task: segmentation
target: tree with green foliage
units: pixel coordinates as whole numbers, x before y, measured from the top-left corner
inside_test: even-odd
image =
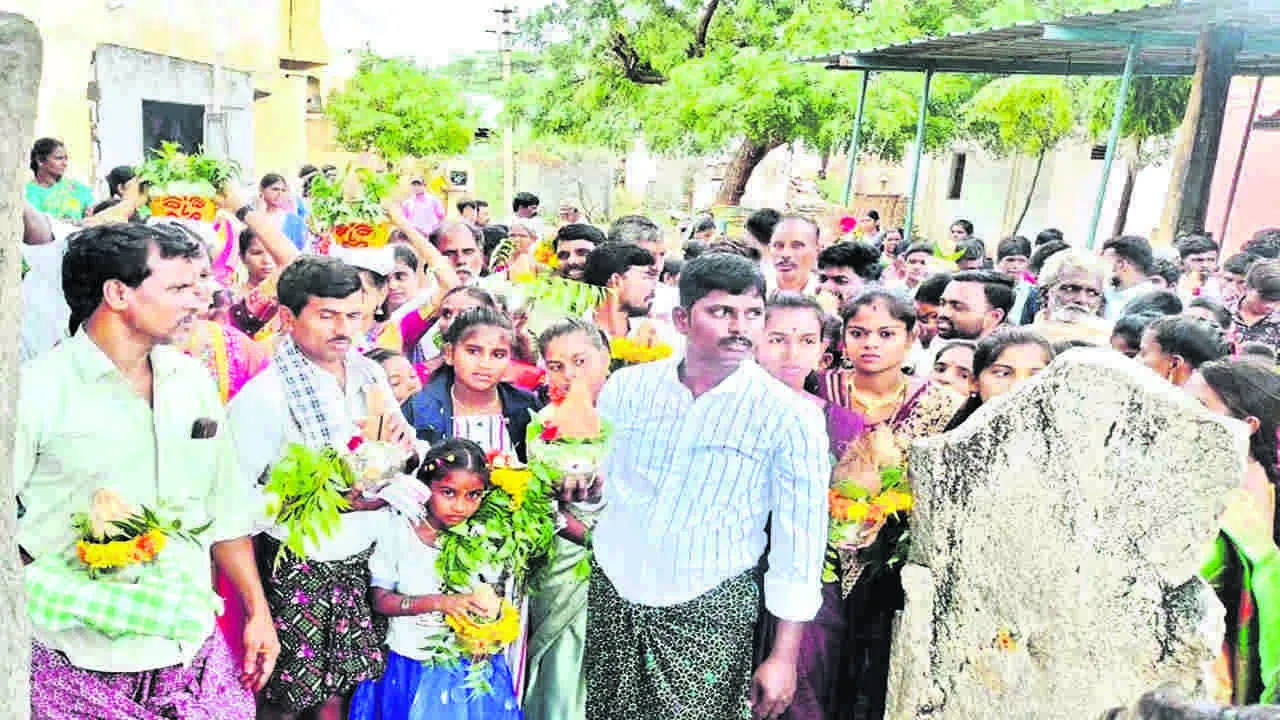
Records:
[[[468,106],[465,97],[452,80],[429,74],[409,61],[366,55],[361,60],[357,71],[344,88],[331,94],[325,108],[326,115],[334,122],[338,145],[351,152],[375,151],[391,164],[405,156],[422,158],[440,155],[454,155],[466,152],[474,137],[479,115]]]
[[[1112,234],[1118,236],[1124,233],[1137,175],[1141,170],[1168,155],[1170,140],[1178,128],[1185,112],[1191,88],[1191,77],[1132,77],[1126,100],[1120,135],[1125,142],[1121,148],[1125,158],[1126,174]],[[1115,101],[1120,82],[1117,78],[1093,82],[1089,88],[1088,126],[1091,137],[1102,141],[1108,136],[1113,117]]]
[[[1068,80],[1055,77],[1026,76],[1000,78],[983,87],[966,106],[966,133],[997,158],[1020,154],[1036,158],[1035,170],[1020,214],[1010,234],[1017,233],[1028,211],[1038,184],[1046,155],[1060,144],[1071,132],[1076,123],[1075,98]]]
[[[849,137],[858,83],[857,73],[832,72],[817,64],[795,62],[797,57],[948,32],[996,4],[993,0],[877,0],[868,4],[842,0],[784,3],[764,0],[563,0],[532,15],[522,26],[523,40],[543,61],[539,71],[517,75],[506,92],[507,107],[538,134],[623,150],[640,134],[657,152],[699,154],[733,152],[717,202],[730,205],[738,203],[753,169],[773,149],[798,140],[822,153],[844,147]],[[872,148],[890,155],[902,153],[902,126],[914,126],[914,111],[902,113],[909,106],[893,98],[885,102],[882,114],[898,111],[884,133],[869,132]],[[946,112],[930,126],[937,147],[947,142]],[[940,110],[948,100],[946,92],[939,95]]]

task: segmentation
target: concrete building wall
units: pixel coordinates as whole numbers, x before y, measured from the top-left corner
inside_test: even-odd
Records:
[[[1252,129],[1236,194],[1230,210],[1229,225],[1225,225],[1231,181],[1239,158],[1242,138],[1254,119],[1248,116],[1256,81],[1253,77],[1238,77],[1233,81],[1229,95],[1219,153],[1206,221],[1206,229],[1220,239],[1226,226],[1224,247],[1233,250],[1239,247],[1259,228],[1280,226],[1280,216],[1275,203],[1276,189],[1280,184],[1280,129]],[[1280,110],[1280,79],[1270,78],[1264,84],[1258,107],[1258,115],[1269,116]]]
[[[118,46],[104,45],[95,52],[95,75],[101,98],[98,103],[96,140],[102,168],[137,164],[144,156],[143,100],[149,100],[204,107],[204,149],[211,155],[230,158],[240,163],[248,175],[254,173],[254,153],[253,84],[249,73],[223,69],[216,81],[214,66]],[[221,100],[215,103],[215,84]]]
[[[58,137],[67,142],[71,175],[88,181],[102,175],[106,160],[95,157],[92,142],[90,84],[94,78],[93,55],[100,45],[116,45],[165,56],[212,64],[220,57],[227,68],[241,72],[269,72],[277,68],[281,16],[276,11],[262,12],[262,3],[251,0],[219,0],[215,2],[181,2],[177,0],[0,0],[0,10],[19,13],[33,20],[41,32],[45,48],[36,122],[36,135]]]
[[[989,252],[994,253],[997,241],[1012,233],[1031,186],[1036,159],[1022,156],[994,158],[975,147],[961,143],[945,154],[925,158],[920,181],[920,199],[916,213],[916,229],[926,239],[944,236],[953,220],[964,217],[974,223],[977,235],[987,241]],[[1088,232],[1104,161],[1091,159],[1091,143],[1079,140],[1069,142],[1047,156],[1025,218],[1017,232],[1031,238],[1041,229],[1054,226],[1062,230],[1070,242],[1084,244]],[[1125,231],[1150,237],[1159,223],[1168,181],[1168,167],[1157,165],[1140,170],[1136,180]],[[1118,158],[1112,169],[1097,235],[1098,246],[1110,235],[1118,210],[1125,177],[1125,162]],[[947,197],[956,153],[965,153],[965,170],[959,198]],[[909,184],[909,175],[903,172],[892,191],[906,195]]]

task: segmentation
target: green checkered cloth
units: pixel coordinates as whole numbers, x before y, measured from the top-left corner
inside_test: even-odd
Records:
[[[109,578],[90,579],[78,560],[61,554],[47,554],[25,568],[25,584],[28,615],[36,625],[49,631],[56,632],[82,627],[97,631],[112,638],[130,635],[158,636],[174,640],[198,643],[206,640],[210,626],[210,613],[221,613],[221,599],[212,591],[208,577],[202,583],[192,579],[179,563],[164,561],[163,556],[153,564],[141,567],[139,576],[132,582]]]

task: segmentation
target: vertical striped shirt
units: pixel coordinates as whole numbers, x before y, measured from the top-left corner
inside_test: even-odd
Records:
[[[604,465],[607,503],[595,532],[595,552],[598,563],[625,600],[646,606],[668,606],[689,601],[757,565],[766,545],[765,523],[772,512],[772,542],[764,585],[766,607],[776,618],[792,621],[812,620],[820,606],[821,571],[827,535],[826,495],[830,470],[825,425],[819,408],[778,381],[750,360],[712,389],[695,398],[677,376],[679,357],[625,369],[615,374],[604,387],[599,403],[600,413],[615,426]]]

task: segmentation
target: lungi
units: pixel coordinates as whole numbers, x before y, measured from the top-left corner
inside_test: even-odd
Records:
[[[587,687],[586,720],[748,720],[751,716],[749,693],[753,667],[753,644],[761,594],[759,570],[753,569],[729,580],[691,601],[667,607],[644,606],[624,600],[598,566],[593,565],[589,590],[587,634],[584,661]]]
[[[239,670],[221,633],[216,630],[189,664],[136,673],[112,673],[87,670],[73,666],[64,654],[33,642],[31,662],[31,720],[252,720],[256,714],[253,695],[239,683]]]
[[[272,568],[265,590],[281,647],[281,653],[273,675],[264,691],[265,701],[277,708],[297,713],[318,706],[330,698],[349,694],[360,682],[381,677],[385,668],[385,658],[381,647],[386,637],[386,619],[372,613],[368,597],[370,576],[367,563],[372,552],[370,548],[350,558],[331,562],[316,562],[284,554]],[[279,552],[279,544],[269,540],[266,556],[271,557]]]

